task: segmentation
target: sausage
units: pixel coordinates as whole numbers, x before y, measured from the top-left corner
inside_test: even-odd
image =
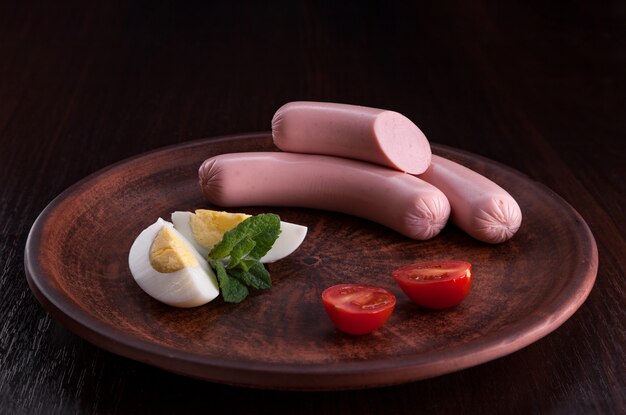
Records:
[[[428,170],[419,177],[441,190],[447,197],[451,206],[450,220],[469,235],[481,241],[489,243],[500,243],[512,238],[521,225],[522,217],[521,209],[513,197],[497,184],[468,168],[439,156],[433,155],[431,164]]]
[[[272,132],[274,143],[281,150],[287,152],[338,156],[375,163],[413,174],[423,173],[428,167],[431,157],[431,150],[428,140],[419,128],[410,120],[397,112],[352,105],[320,102],[290,102],[278,109],[272,120]]]
[[[200,186],[207,200],[212,204],[227,207],[252,206],[286,206],[312,208],[341,212],[371,220],[395,230],[413,239],[425,240],[435,236],[445,225],[450,213],[449,203],[441,191],[414,176],[364,162],[327,156],[274,152],[225,153],[208,159],[199,168]]]

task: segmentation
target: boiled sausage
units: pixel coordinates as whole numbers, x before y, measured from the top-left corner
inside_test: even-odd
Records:
[[[275,145],[283,151],[288,152],[338,156],[375,163],[413,174],[423,173],[430,163],[431,153],[429,142],[417,126],[406,117],[396,112],[354,105],[317,102],[292,102],[284,105],[275,113],[272,122],[272,132]]]
[[[517,231],[521,225],[522,217],[521,209],[513,197],[497,184],[476,172],[459,164],[433,154],[431,165],[427,171],[419,177],[441,190],[449,200],[451,207],[450,220],[471,236],[479,240],[490,243],[499,243],[510,239]]]
[[[414,176],[371,164],[358,161],[326,156],[270,152],[251,152],[219,155],[206,160],[199,169],[199,179],[202,190],[209,203],[226,207],[255,206],[289,206],[321,209],[345,213],[371,220],[395,230],[413,239],[425,240],[437,235],[445,225],[450,213],[450,205],[441,191]]]

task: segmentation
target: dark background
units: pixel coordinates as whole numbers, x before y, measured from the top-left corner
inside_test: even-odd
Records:
[[[0,2],[0,411],[6,413],[136,413],[141,412],[318,413],[622,413],[626,410],[625,312],[626,200],[626,6],[623,2],[563,1],[458,1],[438,2],[328,1],[278,2]],[[31,294],[23,274],[23,252],[28,232],[37,215],[60,192],[88,174],[117,161],[162,146],[215,135],[269,130],[273,112],[290,100],[320,100],[359,104],[396,110],[414,120],[432,141],[471,151],[513,167],[553,189],[585,217],[598,242],[600,265],[595,287],[579,311],[553,334],[514,354],[480,366],[430,380],[374,390],[325,393],[271,392],[222,386],[174,375],[103,351],[80,339],[53,320]]]

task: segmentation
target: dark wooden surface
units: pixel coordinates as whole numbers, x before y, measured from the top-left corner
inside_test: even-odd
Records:
[[[0,411],[7,413],[99,413],[186,412],[279,413],[413,413],[419,410],[437,413],[623,413],[626,408],[626,306],[624,282],[626,247],[626,174],[626,8],[622,2],[444,2],[406,4],[399,2],[286,2],[279,4],[111,2],[63,4],[4,1],[0,6],[0,265]],[[273,112],[284,102],[297,99],[336,101],[394,109],[414,120],[432,141],[475,152],[515,168],[547,186],[567,200],[586,220],[597,239],[600,265],[596,285],[582,308],[555,332],[523,350],[484,365],[434,379],[374,390],[326,393],[283,393],[227,387],[178,376],[105,352],[69,332],[44,311],[30,291],[24,278],[23,254],[27,233],[38,214],[57,194],[86,175],[126,157],[169,144],[223,134],[268,130]]]

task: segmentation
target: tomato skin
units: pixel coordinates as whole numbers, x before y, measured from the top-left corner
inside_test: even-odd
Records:
[[[340,331],[354,335],[362,335],[372,332],[384,324],[392,313],[396,303],[396,297],[386,289],[371,286],[347,284],[341,284],[327,288],[322,294],[322,303],[330,319]]]
[[[403,291],[412,301],[423,307],[433,309],[445,309],[455,306],[466,298],[470,290],[473,276],[471,264],[463,261],[431,261],[412,264],[392,271],[392,276]],[[445,269],[444,275],[433,276],[439,269]]]

